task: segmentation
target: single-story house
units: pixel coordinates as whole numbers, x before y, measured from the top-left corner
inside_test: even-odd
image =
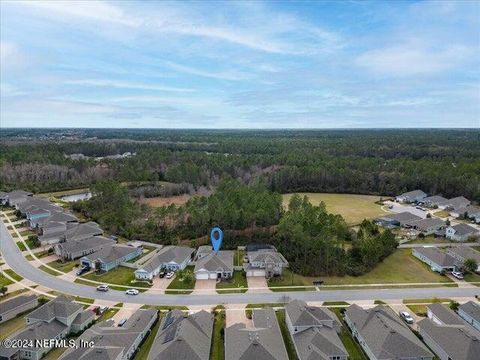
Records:
[[[433,246],[425,246],[423,247],[412,248],[412,255],[419,259],[423,262],[430,266],[432,270],[437,272],[448,271],[454,271],[458,262],[455,258]]]
[[[244,264],[244,268],[247,277],[257,276],[261,276],[269,278],[274,276],[278,276],[282,274],[284,268],[288,267],[288,261],[284,258],[282,254],[278,252],[274,249],[261,249],[259,250],[247,252],[248,263]]]
[[[234,251],[226,250],[215,252],[213,251],[209,254],[196,261],[194,272],[196,280],[219,279],[230,279],[233,275],[234,265]]]
[[[456,225],[450,226],[446,228],[446,238],[449,239],[456,241],[465,241],[474,236],[476,236],[480,235],[480,231],[475,228],[467,224],[461,223]]]
[[[338,334],[341,330],[341,326],[337,317],[333,312],[326,308],[308,306],[304,301],[298,300],[293,300],[286,305],[285,312],[285,320],[299,360],[322,359],[326,359],[347,360],[348,354]]]
[[[426,235],[429,235],[434,233],[437,231],[442,229],[446,227],[446,223],[442,220],[438,218],[428,218],[419,220],[412,221],[408,221],[406,224],[407,227],[412,228]]]
[[[6,195],[6,200],[4,197],[4,204],[14,207],[17,209],[18,205],[19,205],[25,202],[34,195],[32,194],[34,193],[24,191],[22,190],[17,190],[10,192]]]
[[[427,306],[427,317],[436,324],[441,325],[445,325],[464,326],[465,322],[453,311],[443,304],[439,303],[434,303]]]
[[[437,207],[441,204],[449,200],[443,197],[444,196],[435,195],[434,196],[430,196],[425,198],[421,201],[425,207],[432,208]]]
[[[142,253],[142,248],[136,248],[129,246],[116,244],[103,247],[103,248],[93,253],[80,258],[80,264],[84,266],[88,266],[92,269],[105,272],[109,271],[117,267],[122,263],[127,262],[141,255]]]
[[[447,253],[455,258],[462,264],[468,259],[472,259],[476,261],[477,263],[477,272],[480,272],[480,252],[470,247],[464,246],[459,246],[455,247],[452,247],[448,249],[447,248]]]
[[[450,211],[450,215],[454,217],[461,218],[469,218],[474,220],[476,216],[480,215],[480,207],[471,205],[468,205],[468,206],[456,208]]]
[[[386,215],[376,219],[376,223],[382,226],[387,227],[391,227],[400,226],[405,227],[409,225],[407,224],[423,219],[416,215],[409,212],[401,212],[399,213],[394,213]]]
[[[459,306],[458,311],[458,315],[477,330],[480,331],[480,304],[471,301],[468,302],[463,304]]]
[[[150,259],[138,269],[135,272],[135,278],[142,280],[151,280],[155,276],[159,274],[162,269],[173,271],[183,270],[191,261],[195,250],[189,247],[173,246],[166,246],[160,250],[157,254]]]
[[[66,260],[72,260],[80,258],[98,251],[106,247],[113,246],[116,242],[109,238],[102,236],[90,236],[90,237],[79,239],[81,240],[71,240],[59,243],[55,245],[55,253],[60,257]]]
[[[452,210],[456,208],[460,208],[465,207],[471,204],[470,200],[469,200],[462,196],[459,196],[448,200],[439,204],[439,208],[445,210]]]
[[[198,247],[195,257],[196,260],[198,260],[208,255],[213,251],[213,247],[210,245],[203,245]]]
[[[397,202],[406,203],[414,203],[422,201],[423,199],[427,197],[427,194],[421,190],[415,190],[413,191],[407,192],[400,195],[396,196],[396,200]]]
[[[50,222],[71,223],[78,223],[78,218],[74,215],[68,212],[62,211],[56,211],[49,216],[45,218],[39,219],[32,223],[33,228],[37,230],[39,235],[43,235],[45,233],[44,229]],[[65,229],[64,231],[66,231],[66,227]]]
[[[25,295],[17,296],[11,299],[4,301],[0,302],[0,324],[15,317],[20,314],[33,309],[38,306],[38,300],[37,296],[32,294],[33,295]]]

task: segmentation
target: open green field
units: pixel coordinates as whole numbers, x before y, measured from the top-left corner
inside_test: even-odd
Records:
[[[247,291],[248,285],[245,273],[242,271],[234,271],[232,281],[222,281],[216,284],[216,289],[217,293],[243,293]],[[228,290],[232,288],[243,288],[239,290]]]
[[[353,225],[360,223],[365,218],[369,219],[378,217],[386,213],[380,208],[382,207],[374,202],[380,200],[379,196],[366,195],[346,194],[316,193],[298,193],[302,198],[305,194],[313,205],[318,205],[322,200],[325,204],[328,211],[333,213],[342,215],[348,224]],[[293,194],[282,194],[284,207],[288,206],[288,203]]]
[[[169,285],[165,291],[165,294],[190,294],[195,285],[195,277],[193,273],[194,266],[187,266],[184,271],[177,272],[173,281]],[[185,281],[186,279],[190,279],[190,281]],[[183,291],[177,291],[175,290],[184,290]],[[182,289],[189,289],[185,290]]]
[[[82,276],[81,278],[99,282],[107,284],[115,284],[119,285],[139,287],[143,288],[147,288],[151,287],[145,282],[139,282],[135,281],[134,270],[130,268],[120,266],[110,271],[102,274],[90,273]],[[91,284],[92,286],[96,286],[96,284]]]

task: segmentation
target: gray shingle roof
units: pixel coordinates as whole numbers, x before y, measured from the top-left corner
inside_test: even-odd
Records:
[[[130,246],[120,245],[115,244],[110,246],[108,245],[100,250],[86,256],[90,261],[95,261],[99,260],[105,263],[109,263],[115,261],[124,257],[130,254],[138,251],[138,249]]]
[[[288,358],[280,331],[275,313],[272,308],[264,308],[266,309],[254,310],[252,316],[254,328],[246,328],[245,324],[235,324],[227,328],[225,332],[226,347],[225,348],[225,360],[287,360]]]
[[[442,196],[436,195],[428,197],[427,197],[422,200],[425,203],[429,203],[433,205],[438,205],[448,200]]]
[[[459,306],[459,311],[460,309],[462,310],[474,319],[480,322],[480,305],[471,301],[468,302],[463,304]]]
[[[234,252],[226,250],[224,251],[220,251],[217,253],[213,252],[206,256],[198,260],[197,260],[194,271],[196,272],[202,269],[213,272],[217,271],[228,272],[233,271],[233,264]]]
[[[427,194],[421,190],[417,189],[418,190],[415,190],[401,194],[400,196],[403,197],[407,197],[414,198],[418,196],[424,196],[424,198]]]
[[[50,321],[56,317],[61,317],[65,318],[70,316],[79,310],[83,308],[82,305],[73,302],[69,299],[64,296],[60,296],[43,305],[37,309],[28,314],[27,317],[29,318],[46,321]]]
[[[187,316],[182,312],[178,310],[172,310],[163,319],[153,345],[148,356],[148,360],[161,360],[165,359],[174,360],[181,360],[185,359],[198,360],[208,360],[210,355],[210,351],[213,327],[213,315],[205,311],[201,311]]]
[[[446,206],[454,208],[452,209],[464,207],[470,204],[470,200],[469,200],[462,196],[461,196],[450,199],[449,199],[439,205]]]
[[[425,357],[433,357],[433,355],[426,347],[396,315],[389,307],[379,305],[371,309],[365,310],[356,305],[351,305],[347,309],[345,314],[353,323],[359,334],[365,341],[370,350],[378,360],[387,359]]]
[[[423,219],[422,218],[416,215],[409,212],[401,212],[399,213],[389,214],[382,217],[381,219],[389,219],[397,221],[401,223],[414,221],[419,220]]]
[[[143,270],[147,272],[151,272],[160,266],[165,263],[174,262],[178,264],[182,263],[186,258],[190,258],[192,253],[195,251],[191,248],[178,246],[167,246],[160,250],[160,252],[145,263],[139,270]]]
[[[72,214],[66,212],[60,211],[55,211],[57,212],[53,212],[50,216],[40,219],[38,219],[37,224],[41,227],[48,223],[52,221],[57,222],[73,222],[78,221],[77,217]]]
[[[423,255],[438,265],[444,267],[453,267],[458,262],[455,258],[448,254],[442,251],[435,247],[429,246],[424,247],[413,248],[415,249],[413,250]]]
[[[414,227],[418,230],[421,231],[425,231],[429,228],[434,227],[439,228],[446,225],[444,221],[440,219],[436,218],[428,218],[419,220],[407,223]]]
[[[81,325],[88,321],[92,320],[95,318],[95,314],[93,311],[87,310],[82,312],[77,315],[72,323],[73,324]]]
[[[57,245],[65,252],[70,253],[74,253],[83,251],[87,251],[95,247],[100,246],[105,246],[114,245],[115,241],[111,239],[101,236],[91,236],[86,238],[75,240],[70,240]]]
[[[65,238],[67,241],[72,240],[83,239],[92,236],[98,235],[102,235],[103,231],[96,222],[88,222],[86,223],[76,224],[72,224],[72,226],[68,228],[65,234]]]
[[[448,253],[462,261],[466,260],[467,259],[473,259],[478,263],[476,264],[480,264],[480,252],[473,249],[473,248],[465,246],[457,246],[447,249]]]
[[[476,360],[479,358],[480,350],[480,340],[479,333],[465,327],[449,326],[437,325],[429,319],[424,319],[417,323],[420,330],[428,335],[437,345],[441,347],[443,351],[447,353],[450,359],[459,360]]]
[[[309,306],[302,300],[293,300],[287,304],[286,311],[291,321],[293,326],[311,326],[328,325],[333,328],[334,324],[339,325],[338,319],[336,317],[330,310],[324,308]]]
[[[15,309],[31,302],[33,302],[37,299],[37,295],[31,294],[33,295],[24,295],[18,296],[0,303],[0,315]]]
[[[461,235],[473,234],[479,231],[475,228],[467,224],[461,223],[453,226],[451,227],[455,230],[455,234],[458,235],[463,236]]]
[[[434,303],[427,306],[433,314],[436,317],[443,323],[446,325],[458,325],[462,326],[466,323],[454,312],[443,304],[439,303]]]
[[[250,263],[255,262],[270,263],[281,264],[288,264],[287,260],[279,253],[274,250],[270,249],[264,249],[266,250],[261,250],[250,252],[248,254],[249,261]]]

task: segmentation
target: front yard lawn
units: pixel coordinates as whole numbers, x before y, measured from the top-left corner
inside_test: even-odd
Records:
[[[21,252],[22,250],[22,252],[27,250],[26,247],[22,241],[17,241],[16,244],[20,250]]]
[[[476,273],[467,273],[465,274],[464,275],[464,281],[471,282],[478,282],[478,284],[473,284],[476,286],[480,286],[480,275]]]
[[[177,272],[174,279],[169,285],[165,291],[165,294],[190,294],[193,290],[195,286],[196,281],[193,272],[195,266],[188,266],[183,270]],[[181,291],[175,291],[179,289]]]
[[[134,270],[130,268],[119,266],[117,268],[105,273],[100,274],[92,273],[85,275],[80,278],[82,278],[107,284],[114,284],[127,286],[147,288],[151,286],[145,282],[137,282],[134,275]],[[92,286],[98,286],[95,284],[89,284]]]
[[[310,286],[312,290],[313,288],[312,282],[305,277],[301,275],[297,274],[293,272],[289,269],[284,269],[282,276],[278,277],[270,278],[268,281],[268,285],[271,291],[304,291],[309,288],[282,288],[288,286]],[[283,287],[281,288],[275,288],[277,287]]]
[[[2,271],[17,281],[22,281],[23,279],[23,277],[14,272],[12,269],[7,269]],[[7,280],[5,276],[4,278],[3,275],[2,275],[3,278]],[[10,283],[12,282],[8,279],[8,280]]]
[[[248,286],[246,276],[243,271],[234,271],[232,280],[226,281],[222,281],[216,284],[216,289],[218,293],[243,293],[248,290]],[[228,290],[233,288],[243,288],[236,290]]]
[[[63,274],[60,273],[67,273],[71,272],[76,266],[77,268],[79,264],[77,261],[73,261],[63,262],[59,260],[54,260],[54,261],[47,263],[47,265],[61,272],[59,273],[51,269],[44,265],[40,266],[39,269],[50,274],[54,276],[59,276]]]

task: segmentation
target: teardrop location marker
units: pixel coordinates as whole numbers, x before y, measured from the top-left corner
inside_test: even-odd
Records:
[[[211,231],[210,238],[211,236],[211,241],[213,248],[215,252],[218,252],[221,246],[223,239],[223,231],[218,227],[214,227]]]

